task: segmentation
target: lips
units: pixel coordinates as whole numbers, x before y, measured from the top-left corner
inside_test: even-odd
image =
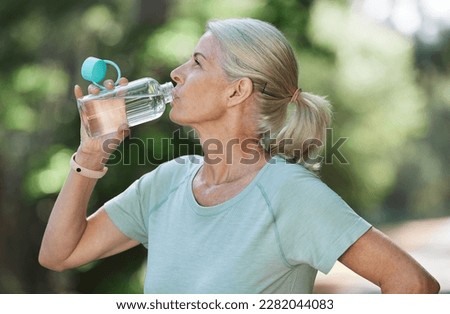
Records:
[[[172,93],[172,100],[170,104],[171,105],[173,106],[173,104],[179,97],[175,90],[173,90]]]
[[[173,97],[172,103],[180,98],[178,93],[176,89],[173,89],[172,93],[172,97]]]
[[[178,94],[176,90],[177,89],[173,89],[172,94],[173,99],[179,98]]]

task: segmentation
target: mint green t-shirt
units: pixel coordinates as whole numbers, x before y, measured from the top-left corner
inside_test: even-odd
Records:
[[[300,165],[288,163],[280,157],[274,157],[259,172],[249,185],[236,196],[216,206],[204,207],[197,203],[192,191],[192,180],[204,161],[201,156],[188,156],[165,163],[136,181],[126,190],[105,204],[106,211],[114,223],[125,235],[142,243],[148,250],[147,269],[144,288],[144,293],[311,293],[317,272],[328,273],[336,261],[346,250],[353,243],[372,226],[359,216],[334,192],[312,173]]]

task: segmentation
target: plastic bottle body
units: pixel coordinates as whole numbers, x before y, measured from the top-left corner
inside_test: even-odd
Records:
[[[126,124],[129,128],[143,123],[157,119],[163,114],[167,103],[172,102],[172,91],[173,87],[172,83],[159,84],[157,81],[151,78],[143,78],[130,82],[124,86],[118,86],[113,90],[106,90],[102,91],[97,95],[88,95],[82,98],[78,99],[77,103],[80,114],[81,120],[89,136],[96,137],[116,132],[121,125]]]

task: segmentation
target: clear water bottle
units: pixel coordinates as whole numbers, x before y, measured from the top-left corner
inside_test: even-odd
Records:
[[[97,137],[116,132],[120,126],[125,124],[129,127],[131,127],[157,119],[164,113],[167,104],[173,101],[172,91],[174,87],[171,82],[160,84],[152,78],[143,78],[130,82],[125,86],[120,85],[109,91],[99,84],[104,78],[106,74],[106,65],[109,64],[115,67],[118,73],[117,86],[120,75],[120,70],[116,64],[112,61],[89,57],[84,62],[82,68],[82,76],[102,89],[98,95],[87,95],[77,100],[78,109],[80,113],[81,120],[87,132],[90,137]]]

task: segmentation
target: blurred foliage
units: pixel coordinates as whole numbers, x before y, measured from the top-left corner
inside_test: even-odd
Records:
[[[336,136],[349,138],[341,150],[348,159],[350,164],[351,178],[354,183],[351,189],[355,192],[350,195],[349,201],[361,208],[372,211],[379,210],[380,200],[384,199],[395,182],[397,169],[404,161],[395,152],[413,138],[424,135],[426,121],[424,117],[425,100],[424,93],[418,88],[415,78],[412,42],[352,12],[344,6],[326,1],[318,1],[312,12],[312,20],[309,26],[309,34],[313,41],[331,52],[334,57],[332,64],[327,64],[321,69],[317,66],[306,69],[310,71],[305,77],[313,77],[313,71],[321,70],[328,75],[328,84],[323,84],[324,79],[310,81],[323,93],[331,92],[331,98],[335,106],[335,122]],[[338,189],[342,182],[337,176],[335,180],[331,179]],[[345,194],[349,186],[340,189]]]
[[[334,105],[335,117],[332,142],[348,138],[339,149],[349,163],[343,165],[335,158],[323,167],[322,178],[362,215],[374,223],[390,220],[448,215],[449,193],[448,185],[450,77],[449,36],[444,36],[438,47],[431,47],[404,37],[353,12],[346,1],[275,0],[221,0],[217,1],[175,0],[127,1],[3,0],[0,5],[0,86],[0,141],[5,144],[0,155],[0,293],[70,292],[137,293],[142,291],[145,251],[142,247],[63,273],[49,272],[38,265],[37,256],[43,232],[53,203],[67,175],[69,157],[79,144],[79,118],[71,88],[76,84],[87,87],[78,72],[82,61],[91,55],[116,61],[129,79],[150,76],[161,82],[169,80],[169,71],[188,58],[209,19],[245,16],[260,18],[274,24],[284,32],[293,45],[300,63],[300,85],[304,90],[328,96]],[[199,152],[195,140],[169,121],[167,112],[160,121],[136,127],[111,160],[108,177],[99,182],[90,203],[91,212],[157,164],[182,154]]]

